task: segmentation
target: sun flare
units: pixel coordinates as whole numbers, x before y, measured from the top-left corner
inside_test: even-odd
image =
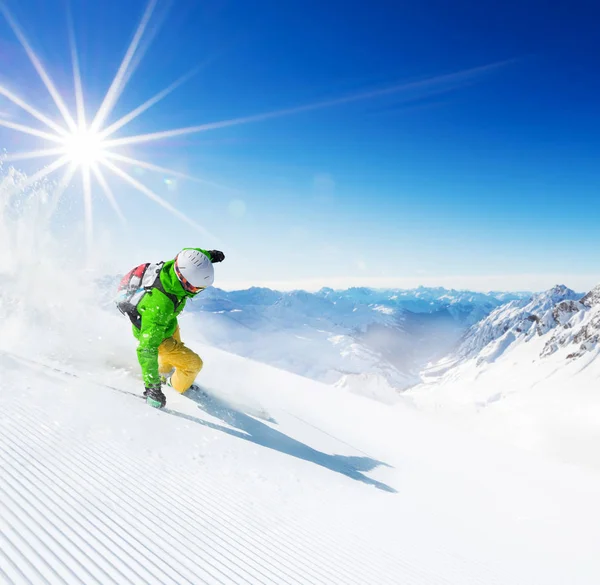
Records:
[[[105,143],[98,132],[95,132],[90,128],[83,127],[65,137],[63,142],[64,148],[64,154],[68,159],[69,162],[77,166],[85,166],[89,167],[102,162],[107,154]]]

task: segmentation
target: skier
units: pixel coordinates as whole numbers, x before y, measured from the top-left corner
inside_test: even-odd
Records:
[[[133,333],[138,341],[137,355],[142,371],[145,388],[144,395],[148,404],[160,409],[167,404],[161,385],[166,383],[181,394],[189,389],[203,366],[202,359],[181,341],[177,317],[183,309],[188,298],[192,298],[214,283],[214,263],[223,261],[225,257],[222,251],[196,248],[185,248],[173,260],[152,264],[148,263],[136,267],[123,277],[118,289],[117,306],[121,312],[129,317],[133,325]]]

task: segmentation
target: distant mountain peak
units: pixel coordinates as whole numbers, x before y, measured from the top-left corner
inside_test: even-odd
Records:
[[[588,307],[592,307],[600,304],[600,284],[594,288],[586,295],[580,300],[582,304]]]
[[[573,290],[569,288],[563,284],[557,284],[553,288],[533,296],[537,299],[546,299],[550,300],[554,302],[559,302],[563,300],[578,300],[581,296]]]
[[[569,357],[579,356],[595,346],[600,331],[600,285],[584,296],[562,284],[558,284],[546,291],[534,295],[528,300],[518,300],[502,305],[481,321],[475,324],[465,335],[461,344],[456,352],[457,364],[479,356],[478,363],[484,363],[487,355],[494,355],[494,359],[506,351],[517,340],[530,340],[534,337],[543,337],[552,332],[541,354],[542,357],[552,354],[562,347],[572,344],[579,344],[577,351],[570,353]]]

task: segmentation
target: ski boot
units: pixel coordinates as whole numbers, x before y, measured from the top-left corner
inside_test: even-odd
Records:
[[[166,397],[162,391],[160,386],[156,387],[145,388],[144,395],[146,399],[147,404],[155,408],[163,408],[166,404]]]

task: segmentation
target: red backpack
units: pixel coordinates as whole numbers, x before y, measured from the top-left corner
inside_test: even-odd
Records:
[[[179,303],[179,299],[173,295],[166,292],[160,280],[160,272],[165,262],[158,263],[146,263],[138,266],[127,273],[122,279],[117,289],[117,295],[115,299],[116,304],[121,313],[129,317],[131,321],[137,328],[141,328],[141,316],[137,307],[144,296],[153,289],[157,289],[171,299],[176,307]]]

